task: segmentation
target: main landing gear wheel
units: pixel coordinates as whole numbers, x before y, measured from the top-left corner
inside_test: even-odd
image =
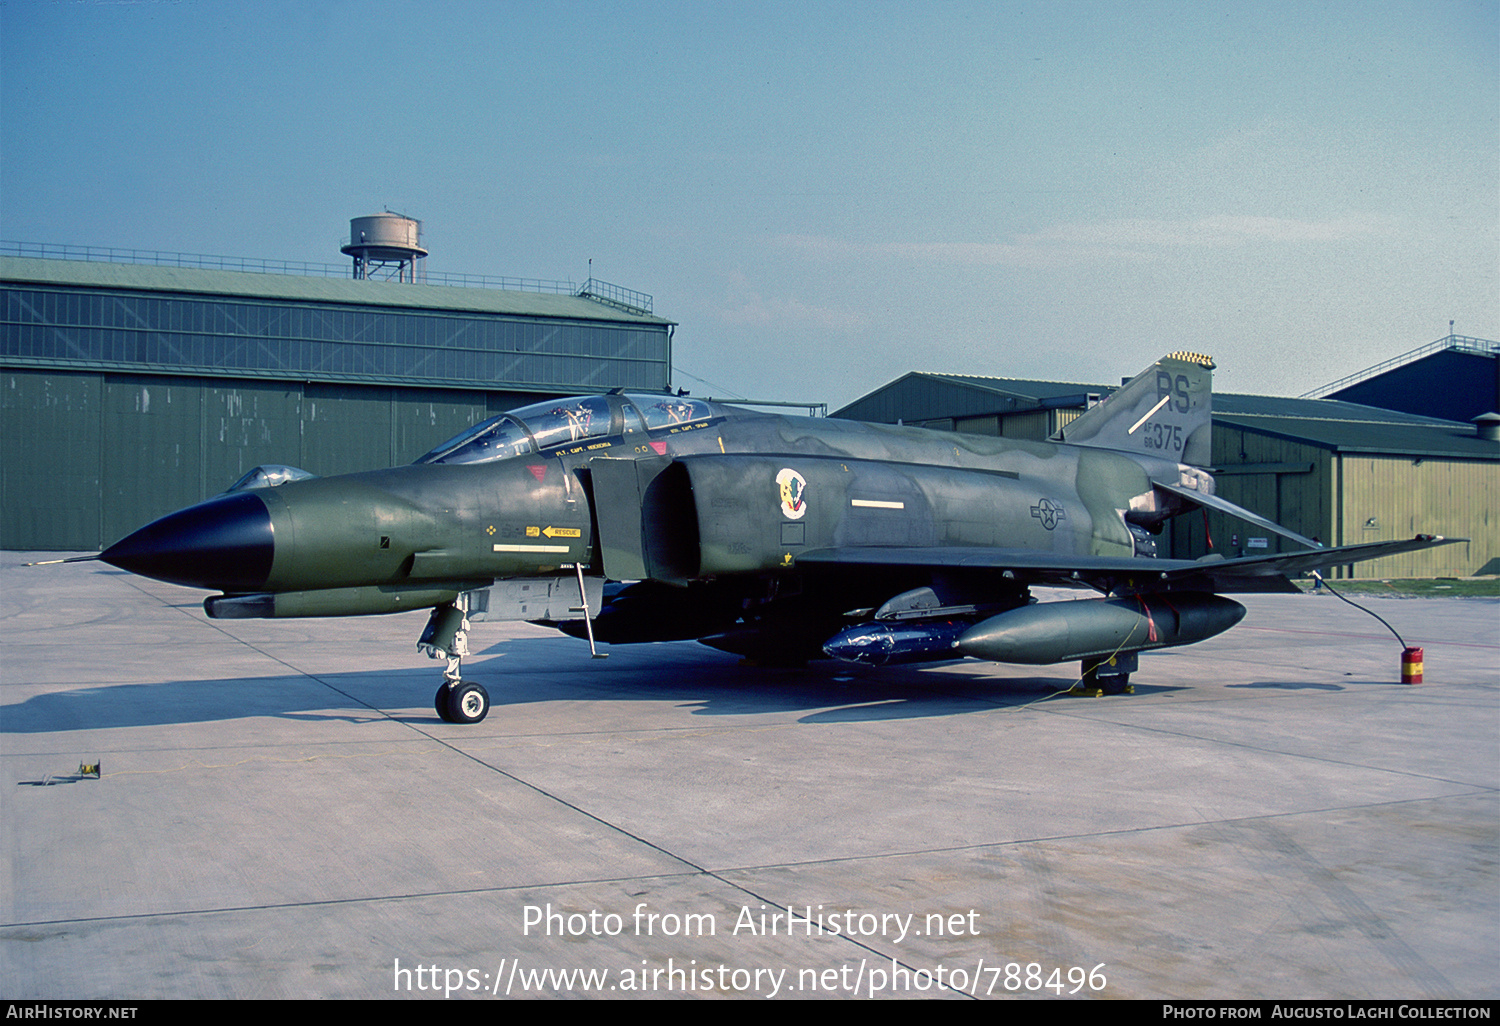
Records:
[[[1137,654],[1133,652],[1107,660],[1097,659],[1086,659],[1082,661],[1082,673],[1079,681],[1072,689],[1075,693],[1095,696],[1133,694],[1135,689],[1129,684],[1130,673],[1138,668]]]
[[[471,682],[461,682],[452,688],[445,684],[438,690],[434,704],[439,717],[446,722],[467,724],[478,723],[486,717],[490,708],[490,699],[484,686]]]

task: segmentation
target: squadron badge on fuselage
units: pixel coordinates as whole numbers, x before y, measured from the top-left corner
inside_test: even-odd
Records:
[[[805,479],[793,469],[785,468],[778,472],[776,479],[779,491],[781,511],[788,519],[795,520],[801,519],[806,512],[805,494],[806,484]]]

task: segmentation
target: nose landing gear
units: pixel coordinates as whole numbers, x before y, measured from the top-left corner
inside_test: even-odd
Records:
[[[434,707],[439,718],[445,722],[470,724],[482,721],[490,710],[490,699],[485,688],[477,683],[463,681],[461,677],[462,658],[468,654],[467,635],[470,625],[462,610],[453,604],[436,607],[418,643],[418,649],[433,658],[443,658],[447,660],[443,683],[435,694]]]

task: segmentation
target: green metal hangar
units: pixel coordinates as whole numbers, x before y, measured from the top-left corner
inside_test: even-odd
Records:
[[[1341,577],[1457,577],[1500,573],[1500,445],[1491,426],[1434,418],[1325,399],[1296,399],[1216,393],[1213,397],[1213,468],[1219,495],[1328,545],[1407,538],[1422,532],[1470,538],[1471,542],[1341,568]],[[1110,386],[912,372],[836,412],[833,416],[1033,440],[1046,439],[1114,389]],[[1166,553],[1192,559],[1211,551],[1232,555],[1294,550],[1297,545],[1216,512],[1207,518],[1184,516],[1172,521]]]
[[[650,314],[651,297],[592,281],[579,293],[533,291],[0,255],[0,548],[98,550],[160,515],[219,493],[258,464],[288,464],[324,475],[403,464],[494,413],[548,398],[622,388],[655,393],[669,388],[673,323]]]

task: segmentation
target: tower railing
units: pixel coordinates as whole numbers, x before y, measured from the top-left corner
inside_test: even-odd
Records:
[[[580,297],[592,299],[633,313],[648,314],[652,312],[653,296],[635,291],[590,277],[586,283],[575,294]]]
[[[166,266],[314,277],[350,278],[349,263],[334,264],[171,252],[125,248],[0,241],[0,256],[95,262]],[[419,281],[424,284],[581,296],[580,286],[574,281],[432,272],[423,267]],[[632,296],[644,296],[649,311],[650,296],[610,286]]]

